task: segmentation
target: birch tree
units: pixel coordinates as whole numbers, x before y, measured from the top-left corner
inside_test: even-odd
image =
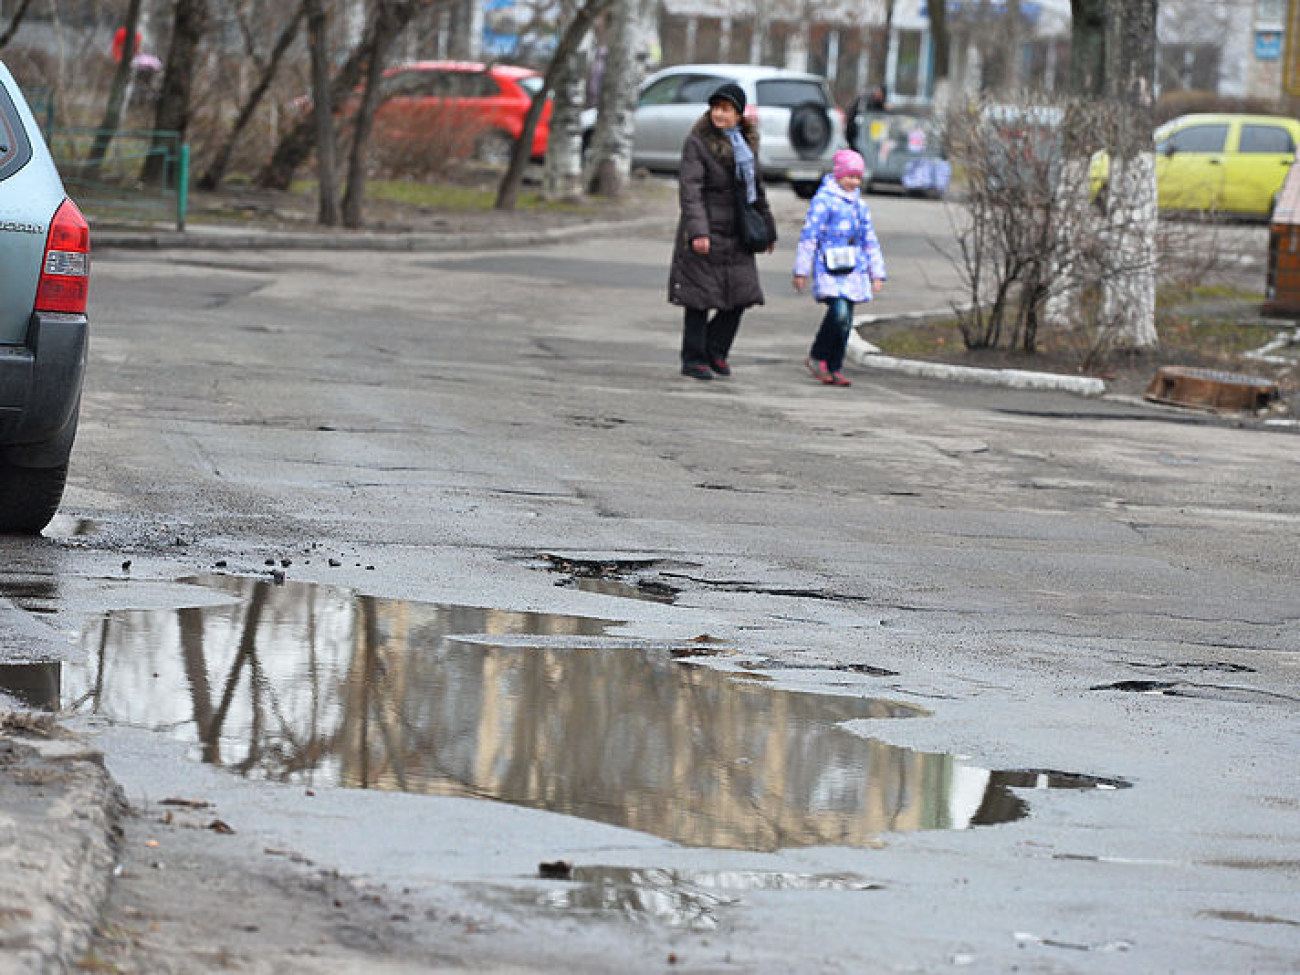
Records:
[[[1107,279],[1103,302],[1103,319],[1115,329],[1114,346],[1139,351],[1159,344],[1155,325],[1157,194],[1153,139],[1156,63],[1155,44],[1158,0],[1132,0],[1109,6],[1105,40],[1106,92],[1115,106],[1116,132],[1110,151],[1110,170],[1105,201],[1111,247],[1116,250],[1117,272]]]
[[[630,179],[634,131],[634,117],[639,87],[644,72],[647,52],[642,49],[646,22],[649,14],[649,0],[619,0],[612,9],[607,56],[597,101],[597,121],[588,151],[586,184],[589,192],[598,196],[617,197],[626,193]]]
[[[585,99],[588,59],[584,51],[579,47],[567,61],[558,75],[553,99],[548,141],[543,170],[542,197],[549,200],[572,199],[580,196],[582,191],[582,139],[581,114]]]

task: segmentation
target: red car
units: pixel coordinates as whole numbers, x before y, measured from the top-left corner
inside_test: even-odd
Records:
[[[423,61],[396,66],[384,72],[384,100],[376,118],[376,136],[389,145],[395,140],[436,140],[487,162],[506,163],[515,142],[519,139],[534,93],[542,87],[542,77],[538,72],[519,66],[471,62]],[[535,160],[544,156],[548,142],[551,105],[548,100],[536,127],[531,155]]]

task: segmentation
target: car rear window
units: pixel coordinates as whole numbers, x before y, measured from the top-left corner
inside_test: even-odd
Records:
[[[794,108],[809,102],[825,107],[829,107],[829,101],[824,85],[814,80],[774,79],[757,82],[757,101],[759,105],[766,106]]]
[[[1251,124],[1243,124],[1239,140],[1239,149],[1240,153],[1289,154],[1294,153],[1295,145],[1290,134],[1285,128],[1273,125]]]
[[[16,107],[7,90],[0,86],[0,180],[5,179],[17,172],[30,160],[32,151],[30,142]]]

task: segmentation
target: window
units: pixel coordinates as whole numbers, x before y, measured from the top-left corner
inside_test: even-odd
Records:
[[[681,86],[676,95],[675,102],[690,104],[698,103],[702,104],[707,103],[709,98],[717,88],[729,80],[715,76],[690,76]]]
[[[5,179],[22,169],[30,159],[32,154],[31,145],[15,106],[4,88],[0,86],[0,180]]]
[[[1243,124],[1239,141],[1239,152],[1244,153],[1293,154],[1295,150],[1295,144],[1289,132],[1280,126],[1252,124]]]
[[[675,95],[683,80],[683,76],[675,75],[660,79],[642,91],[639,101],[639,105],[663,105],[672,103],[675,99]]]
[[[1189,126],[1174,133],[1168,137],[1157,147],[1159,152],[1180,152],[1211,153],[1222,152],[1225,145],[1228,128],[1227,124],[1206,124]]]
[[[757,82],[757,99],[759,104],[765,106],[794,108],[809,102],[825,107],[830,104],[824,85],[814,80],[796,79],[776,79]]]

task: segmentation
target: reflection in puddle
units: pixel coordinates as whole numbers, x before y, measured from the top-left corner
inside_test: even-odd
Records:
[[[647,868],[596,867],[574,867],[570,884],[546,891],[540,898],[540,905],[556,910],[613,916],[696,930],[712,930],[718,926],[718,909],[738,902],[738,894],[751,891],[817,890],[862,891],[879,889],[879,885],[857,876],[846,874],[809,875],[769,871],[681,871]]]
[[[842,724],[856,719],[914,716],[925,712],[896,702],[786,690],[680,659],[671,648],[593,646],[608,624],[595,619],[377,599],[330,587],[216,576],[194,581],[232,594],[230,604],[166,611],[114,612],[84,633],[85,664],[68,668],[66,697],[111,721],[165,731],[192,743],[197,757],[251,776],[307,784],[400,790],[431,795],[488,798],[636,829],[687,845],[758,850],[814,845],[866,845],[884,831],[961,828],[1012,821],[1028,814],[1025,802],[992,772],[964,765],[951,756],[899,748],[851,733]]]
[[[669,604],[675,601],[677,590],[665,586],[648,583],[634,584],[615,579],[575,577],[571,583],[581,591],[603,595]]]
[[[27,707],[35,710],[56,711],[60,702],[60,688],[61,664],[57,662],[0,665],[0,693],[8,695]]]

